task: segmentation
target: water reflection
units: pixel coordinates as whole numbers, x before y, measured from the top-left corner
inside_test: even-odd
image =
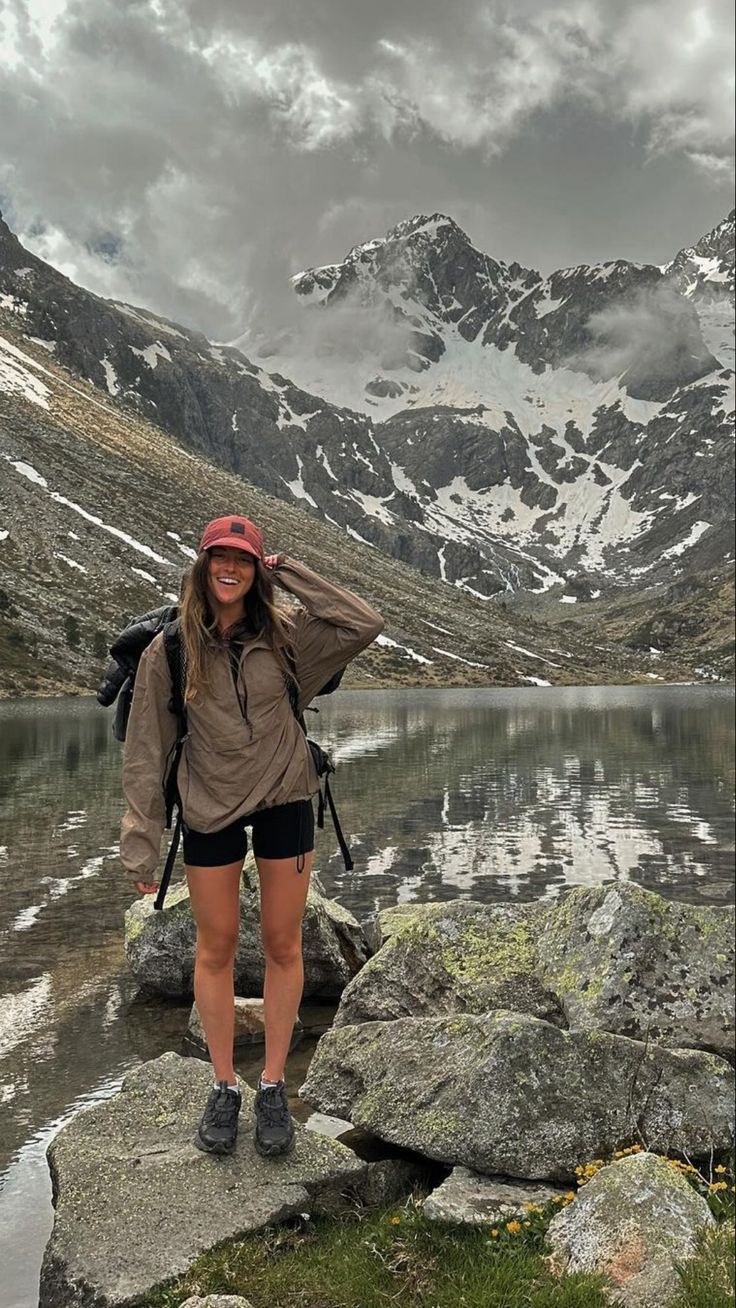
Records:
[[[629,878],[669,895],[697,902],[725,903],[733,900],[733,691],[724,688],[679,686],[338,694],[324,702],[308,726],[339,762],[334,791],[357,866],[345,874],[330,822],[318,837],[316,864],[329,891],[359,915],[391,903],[469,897],[496,902],[557,896],[565,886]],[[0,704],[0,1189],[0,1202],[46,1214],[32,1229],[48,1230],[50,1189],[40,1149],[54,1123],[96,1094],[109,1093],[129,1067],[182,1044],[190,1004],[161,1003],[138,996],[123,959],[123,915],[132,898],[117,858],[120,813],[120,747],[111,736],[109,716],[90,700],[40,700]],[[24,1249],[16,1235],[6,1246],[0,1239],[0,1261],[15,1277],[13,1308],[31,1308],[42,1246]]]
[[[733,895],[733,760],[732,691],[686,687],[627,687],[528,691],[415,693],[410,703],[384,695],[374,711],[356,696],[326,701],[313,731],[332,747],[339,766],[336,789],[345,826],[359,845],[359,868],[346,876],[336,855],[329,856],[325,878],[345,902],[385,902],[390,889],[395,901],[463,896],[496,901],[557,896],[565,886],[625,878],[692,901],[729,902]]]

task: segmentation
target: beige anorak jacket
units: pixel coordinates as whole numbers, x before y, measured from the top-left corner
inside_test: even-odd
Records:
[[[244,642],[235,685],[227,642],[212,645],[212,692],[187,704],[188,733],[177,774],[184,823],[198,832],[212,833],[257,810],[308,798],[320,787],[308,745],[291,707],[283,673],[266,640],[258,636]],[[163,784],[176,738],[176,718],[169,708],[172,686],[161,633],[142,654],[137,673],[123,756],[123,788],[128,807],[122,822],[120,848],[122,865],[132,879],[151,882],[158,866],[165,819]],[[304,607],[293,612],[295,664],[300,689],[299,710],[303,710],[331,676],[377,638],[384,621],[374,609],[352,593],[324,579],[299,562],[283,557],[271,571],[272,580],[298,599]]]

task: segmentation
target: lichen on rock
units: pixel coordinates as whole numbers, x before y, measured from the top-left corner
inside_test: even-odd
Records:
[[[485,1015],[455,1014],[432,1018],[408,1018],[335,1027],[320,1040],[300,1095],[320,1111],[342,1117],[392,1143],[451,1165],[460,1164],[479,1172],[535,1179],[570,1180],[580,1160],[606,1154],[642,1138],[653,1148],[674,1149],[701,1158],[712,1148],[729,1148],[733,1140],[733,1070],[713,1054],[651,1046],[604,1032],[564,1031],[547,1022],[512,1011],[497,1011]]]
[[[609,1279],[611,1301],[632,1308],[665,1308],[682,1286],[674,1266],[693,1256],[699,1230],[716,1225],[707,1203],[664,1158],[644,1152],[616,1161],[600,1170],[579,1194],[573,1203],[554,1217],[547,1233],[555,1265],[560,1271],[602,1273]]]
[[[701,907],[674,901],[626,882],[592,888],[576,887],[547,915],[538,942],[538,976],[559,1000],[569,1026],[574,1029],[603,1029],[640,1040],[648,1039],[672,1046],[711,1049],[726,1057],[734,1054],[734,908]]]
[[[546,909],[538,905],[485,905],[468,900],[420,906],[391,920],[391,936],[345,988],[335,1020],[335,1026],[410,1016],[432,1016],[444,1013],[484,1013],[501,1007],[564,1023],[558,1002],[535,974],[535,939]]]

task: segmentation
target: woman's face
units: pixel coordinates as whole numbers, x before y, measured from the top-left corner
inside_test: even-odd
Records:
[[[209,552],[209,568],[208,579],[210,596],[217,606],[240,604],[254,583],[256,567],[256,561],[254,556],[242,550],[225,547],[213,547]]]

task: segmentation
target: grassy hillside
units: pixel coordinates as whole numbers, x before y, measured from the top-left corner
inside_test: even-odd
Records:
[[[654,660],[635,632],[653,615],[650,607],[607,614],[608,628],[592,639],[587,619],[559,620],[559,610],[539,622],[528,610],[476,599],[443,582],[426,577],[322,521],[276,499],[182,449],[158,429],[58,366],[47,352],[15,334],[7,318],[0,322],[0,366],[0,501],[0,694],[87,693],[95,690],[111,639],[127,619],[175,595],[202,527],[209,518],[231,511],[247,513],[262,525],[269,551],[285,551],[371,600],[387,618],[383,638],[352,665],[345,684],[356,686],[413,686],[562,684],[701,679],[694,668],[710,655],[712,636],[718,648],[727,645],[726,590],[696,600],[710,618],[710,630],[684,636],[676,629],[670,647]]]

